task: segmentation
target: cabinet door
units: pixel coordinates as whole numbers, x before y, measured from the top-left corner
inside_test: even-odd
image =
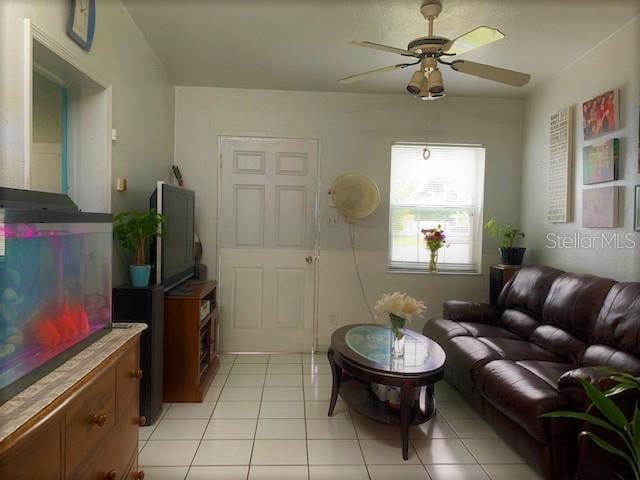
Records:
[[[61,427],[62,417],[58,414],[30,433],[25,434],[15,447],[0,455],[0,478],[15,480],[62,480],[62,456]]]

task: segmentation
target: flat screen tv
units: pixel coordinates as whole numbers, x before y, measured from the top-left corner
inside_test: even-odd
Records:
[[[150,206],[165,217],[164,228],[164,235],[155,239],[151,246],[151,257],[156,283],[170,289],[194,276],[195,272],[194,239],[194,215],[195,195],[194,191],[167,184],[159,181],[150,199]]]

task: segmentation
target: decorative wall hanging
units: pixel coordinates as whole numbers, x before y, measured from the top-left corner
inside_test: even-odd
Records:
[[[571,200],[572,190],[571,186],[573,155],[573,107],[568,107],[551,116],[550,123],[550,151],[548,171],[547,214],[547,220],[552,223],[566,223],[571,221]]]
[[[582,108],[583,126],[584,140],[587,141],[615,131],[620,128],[619,110],[619,89],[613,89],[595,97],[583,103]]]
[[[598,144],[583,146],[583,184],[587,185],[618,180],[619,171],[620,139],[614,138]]]
[[[619,211],[620,199],[623,193],[624,187],[616,186],[593,188],[583,190],[582,226],[589,228],[615,228],[619,226]]]
[[[70,0],[70,7],[67,28],[67,35],[71,38],[86,51],[90,51],[92,45],[95,28],[96,14],[96,9],[95,0]]]

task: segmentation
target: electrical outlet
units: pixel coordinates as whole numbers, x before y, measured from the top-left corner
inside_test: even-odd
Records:
[[[334,228],[338,226],[339,219],[338,217],[338,213],[334,211],[332,211],[328,213],[327,220],[327,226],[330,228]]]
[[[331,325],[338,325],[339,316],[338,313],[334,312],[333,312],[329,314],[329,320]]]

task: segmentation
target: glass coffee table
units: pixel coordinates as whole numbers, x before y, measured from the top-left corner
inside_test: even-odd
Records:
[[[392,333],[388,327],[372,324],[346,325],[336,330],[332,335],[328,358],[332,369],[333,381],[331,398],[328,415],[332,416],[339,393],[348,406],[361,414],[377,421],[400,425],[403,459],[408,461],[409,426],[424,423],[436,414],[436,406],[433,385],[443,377],[446,355],[442,348],[434,341],[416,332],[406,330],[405,343],[405,355],[401,358],[392,358],[390,350]],[[400,409],[392,409],[388,403],[380,400],[372,390],[371,383],[396,387],[400,390]]]

